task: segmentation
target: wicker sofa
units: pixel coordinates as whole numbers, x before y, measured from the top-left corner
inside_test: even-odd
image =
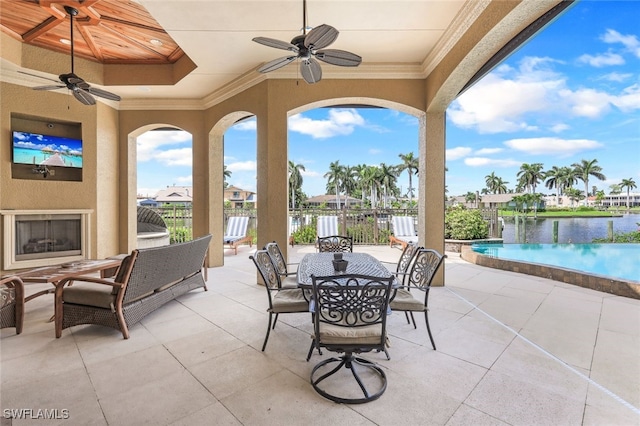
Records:
[[[16,276],[9,276],[0,279],[0,328],[16,327],[16,334],[20,334],[22,331],[24,312],[24,288],[22,280]]]
[[[179,296],[191,290],[201,287],[207,290],[202,271],[204,261],[211,239],[211,234],[188,242],[165,246],[134,250],[124,258],[115,278],[111,279],[92,277],[84,277],[61,281],[55,291],[55,330],[57,338],[61,337],[63,329],[82,324],[96,324],[114,328],[122,332],[125,339],[129,337],[129,328],[150,313]]]

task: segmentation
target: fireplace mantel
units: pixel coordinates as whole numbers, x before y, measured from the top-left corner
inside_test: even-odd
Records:
[[[3,270],[40,267],[91,258],[90,246],[90,221],[93,210],[87,209],[67,209],[63,210],[0,210],[0,214],[3,218],[2,246],[3,250]],[[41,230],[59,228],[51,232],[59,234],[64,231],[69,223],[73,229],[73,242],[69,248],[59,246],[61,241],[66,239],[56,235],[54,239],[51,235],[43,235]],[[36,235],[26,237],[20,234],[32,228],[36,229]],[[29,251],[24,250],[28,245]]]

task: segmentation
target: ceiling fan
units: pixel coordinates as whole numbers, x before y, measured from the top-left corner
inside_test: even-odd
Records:
[[[317,59],[330,64],[339,66],[356,67],[361,63],[362,57],[348,51],[333,49],[324,49],[337,39],[340,32],[330,25],[323,24],[312,29],[307,34],[306,0],[303,0],[303,34],[295,37],[289,42],[282,41],[265,37],[254,37],[253,41],[267,46],[290,51],[295,54],[276,59],[261,66],[257,71],[264,73],[276,70],[300,58],[300,72],[305,81],[310,84],[320,81],[322,76],[322,70]]]
[[[70,25],[71,65],[71,69],[70,73],[63,74],[59,75],[59,80],[64,84],[59,84],[57,81],[33,74],[23,73],[29,75],[53,81],[58,85],[53,85],[33,87],[34,90],[55,90],[66,87],[67,89],[71,90],[74,97],[83,104],[88,105],[95,105],[96,101],[94,95],[107,99],[116,101],[120,101],[121,97],[110,92],[97,88],[92,87],[84,80],[74,73],[74,54],[73,17],[78,15],[78,10],[70,6],[64,6],[65,11],[70,15]]]

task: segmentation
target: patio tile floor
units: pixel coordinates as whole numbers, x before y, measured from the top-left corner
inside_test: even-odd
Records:
[[[378,352],[363,355],[386,369],[389,388],[379,400],[364,405],[339,405],[321,398],[308,383],[312,366],[333,353],[316,354],[305,363],[312,327],[308,314],[281,315],[264,354],[260,351],[267,323],[265,290],[256,284],[255,265],[247,258],[253,249],[242,247],[236,257],[228,250],[224,267],[209,269],[208,292],[194,290],[146,317],[130,330],[132,336],[126,341],[118,331],[98,326],[78,326],[65,330],[61,339],[55,339],[53,325],[47,322],[53,310],[51,296],[37,298],[27,304],[23,334],[15,336],[15,328],[2,329],[0,342],[1,418],[7,409],[68,410],[69,420],[13,419],[12,424],[200,425],[327,424],[372,425],[542,425],[640,425],[640,301],[598,292],[551,280],[472,265],[450,252],[445,263],[445,287],[433,287],[430,299],[430,320],[438,350],[432,350],[422,317],[416,317],[418,330],[407,324],[403,314],[395,312],[388,320],[391,361]],[[366,251],[381,260],[396,262],[401,250],[384,246],[355,246],[354,251]],[[290,262],[297,262],[314,247],[297,246],[289,251]],[[37,291],[39,285],[28,285],[27,294]]]

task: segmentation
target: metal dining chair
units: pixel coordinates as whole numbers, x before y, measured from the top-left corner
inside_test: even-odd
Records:
[[[357,355],[365,352],[385,350],[387,342],[386,325],[388,305],[394,278],[384,278],[364,275],[342,274],[343,275],[319,277],[312,276],[313,293],[312,306],[314,326],[313,340],[307,358],[309,360],[314,349],[325,348],[330,351],[344,354],[339,357],[333,357],[323,360],[314,367],[311,374],[311,383],[315,390],[322,396],[335,402],[355,404],[368,402],[379,398],[386,390],[387,380],[384,371],[377,364]],[[358,386],[342,382],[346,372],[350,372]]]
[[[271,329],[275,329],[279,314],[309,312],[309,305],[303,294],[302,289],[298,288],[288,288],[282,287],[280,277],[268,252],[264,250],[257,250],[253,255],[249,257],[255,264],[264,282],[267,293],[269,306],[267,310],[269,314],[269,318],[267,331],[261,351],[265,351]]]
[[[353,252],[353,241],[352,237],[333,235],[335,236],[318,237],[317,241],[318,251],[321,252]]]
[[[396,289],[390,303],[390,307],[392,311],[404,311],[406,315],[408,313],[415,328],[417,328],[412,312],[424,312],[426,326],[433,349],[436,350],[436,346],[432,334],[429,323],[428,312],[428,300],[431,283],[437,271],[442,264],[445,257],[436,250],[421,248],[417,250],[411,271],[404,282],[402,282],[400,288]],[[417,298],[412,294],[411,290],[423,292],[424,298]]]

